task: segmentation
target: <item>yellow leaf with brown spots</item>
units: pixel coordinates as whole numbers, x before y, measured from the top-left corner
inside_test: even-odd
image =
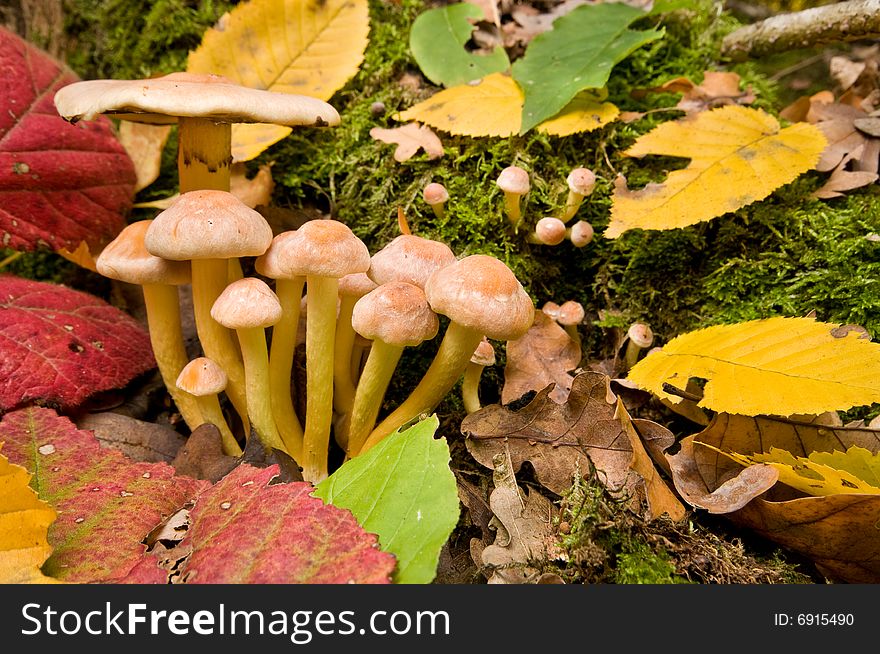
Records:
[[[685,168],[671,172],[663,184],[651,183],[641,190],[629,190],[623,178],[618,179],[612,201],[611,220],[604,236],[614,239],[628,230],[636,228],[661,230],[679,228],[699,223],[738,209],[766,197],[801,174],[815,167],[828,141],[815,125],[798,123],[782,129],[774,117],[760,110],[732,105],[694,115],[677,121],[664,123],[638,139],[624,154],[634,157],[653,155],[689,158],[691,163]]]

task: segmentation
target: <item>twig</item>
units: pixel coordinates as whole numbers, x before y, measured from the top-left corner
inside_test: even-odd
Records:
[[[702,396],[678,388],[666,382],[662,383],[662,390],[668,394],[677,396],[687,400],[698,402],[702,400]]]

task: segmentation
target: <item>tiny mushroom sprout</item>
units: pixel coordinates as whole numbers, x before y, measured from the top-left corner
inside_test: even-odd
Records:
[[[290,242],[292,262],[287,269],[288,274],[305,276],[307,292],[306,333],[306,412],[301,463],[306,481],[318,482],[327,476],[328,449],[333,413],[333,379],[338,290],[339,279],[350,274],[367,271],[370,266],[370,254],[365,244],[343,223],[328,219],[315,219],[307,222],[296,231]]]
[[[595,186],[596,176],[591,170],[581,167],[571,171],[567,177],[568,193],[567,199],[560,216],[561,220],[566,223],[575,216],[585,197],[591,194]]]
[[[178,392],[175,380],[189,360],[186,351],[182,334],[179,301],[177,286],[190,283],[190,267],[187,262],[166,260],[149,253],[144,244],[145,234],[152,221],[146,220],[133,223],[124,228],[111,243],[106,246],[96,260],[97,271],[106,277],[142,286],[152,347],[158,368],[165,384],[177,407],[190,429],[195,429],[202,421],[202,416],[196,403],[192,398]]]
[[[554,246],[559,244],[566,238],[566,229],[565,225],[560,219],[553,217],[542,217],[536,224],[534,232],[530,234],[528,240],[534,243]]]
[[[464,407],[468,414],[473,413],[481,408],[481,403],[479,397],[479,383],[484,367],[495,365],[496,359],[494,348],[485,336],[473,354],[464,373],[461,390]]]
[[[275,236],[268,250],[254,260],[255,271],[265,277],[275,280],[275,291],[282,308],[281,319],[273,326],[269,362],[270,399],[272,410],[280,436],[292,457],[297,460],[301,455],[303,429],[295,410],[291,390],[291,381],[305,277],[287,274],[282,264],[290,261],[290,249],[287,245],[296,232],[286,231]]]
[[[125,120],[157,124],[178,123],[178,161],[180,193],[201,189],[229,190],[230,167],[232,163],[231,140],[231,124],[236,123],[269,123],[290,126],[334,126],[339,124],[339,115],[332,106],[318,99],[299,95],[280,93],[244,87],[223,76],[178,72],[161,77],[142,80],[94,80],[77,82],[64,87],[55,94],[54,101],[59,114],[68,121],[91,120],[103,112]]]
[[[227,394],[243,421],[247,432],[247,406],[244,371],[239,353],[231,333],[212,318],[211,307],[227,285],[229,260],[245,256],[259,256],[269,248],[273,238],[271,228],[261,214],[249,208],[229,192],[214,190],[200,190],[184,193],[167,209],[156,216],[145,235],[145,246],[149,252],[165,259],[191,262],[193,303],[197,330],[205,355],[215,360],[225,371],[229,380]]]
[[[624,366],[627,371],[635,365],[642,350],[650,347],[654,340],[654,335],[649,325],[639,322],[635,322],[629,328],[627,334],[628,341],[624,359]]]
[[[364,295],[356,304],[352,316],[352,322],[355,330],[364,337],[372,340],[373,344],[358,385],[352,409],[347,442],[349,456],[355,456],[360,450],[375,424],[385,393],[405,347],[417,345],[436,336],[439,329],[439,320],[428,304],[424,291],[417,286],[404,282],[389,282]]]
[[[413,235],[404,234],[397,237],[372,256],[367,274],[375,282],[380,285],[392,281],[403,281],[423,288],[432,273],[455,262],[456,258],[449,246],[441,242]]]
[[[594,229],[590,223],[579,219],[573,226],[567,229],[565,235],[571,242],[573,246],[579,248],[584,247],[590,243],[593,239],[594,233]]]
[[[407,398],[372,431],[361,451],[367,450],[410,420],[434,409],[462,376],[473,354],[483,337],[500,340],[514,340],[525,334],[534,321],[534,304],[511,270],[501,260],[485,255],[470,255],[434,272],[424,288],[429,305],[435,312],[446,315],[450,321],[435,358],[419,383]]]
[[[202,415],[203,421],[215,425],[220,432],[224,454],[239,457],[242,453],[240,446],[229,428],[219,403],[218,394],[226,389],[227,377],[222,368],[209,358],[199,357],[189,362],[181,371],[176,381],[176,388],[194,397]]]
[[[522,217],[522,213],[520,203],[523,196],[529,192],[530,188],[529,174],[523,169],[516,166],[510,166],[503,169],[496,180],[496,184],[504,192],[504,205],[508,219],[513,227],[517,227]]]
[[[264,445],[289,453],[278,432],[271,408],[268,354],[265,329],[277,323],[283,312],[276,294],[261,279],[246,277],[227,286],[217,299],[211,310],[211,315],[219,324],[236,331],[240,344],[245,373],[248,415],[253,428]]]
[[[439,219],[443,219],[445,214],[445,204],[449,198],[449,194],[446,188],[441,183],[432,182],[425,186],[423,193],[423,199],[432,209],[435,215]]]

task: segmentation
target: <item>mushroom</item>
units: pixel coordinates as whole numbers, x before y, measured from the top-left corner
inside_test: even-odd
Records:
[[[424,291],[417,286],[404,282],[390,282],[379,286],[365,295],[355,304],[351,322],[358,334],[374,341],[357,387],[348,428],[347,449],[349,456],[355,456],[360,450],[375,424],[385,393],[405,347],[417,345],[436,336],[439,329],[439,320],[428,304]]]
[[[178,124],[178,162],[180,193],[202,189],[229,190],[230,167],[232,163],[231,144],[231,124],[236,123],[269,123],[290,126],[311,126],[320,127],[339,124],[339,115],[333,107],[319,99],[298,95],[272,92],[244,87],[223,76],[179,72],[156,78],[143,80],[96,80],[77,82],[63,87],[54,96],[57,112],[68,121],[92,120],[104,112],[126,120],[156,124]]]
[[[211,315],[219,324],[236,331],[241,349],[245,373],[248,416],[253,428],[264,445],[289,453],[277,429],[271,408],[268,353],[265,328],[279,322],[283,310],[276,295],[261,279],[246,277],[227,286],[217,299],[211,310]]]
[[[505,199],[504,204],[508,219],[512,226],[516,229],[522,217],[520,203],[521,199],[530,189],[529,174],[523,169],[516,166],[509,166],[501,171],[496,181],[497,186],[503,191]]]
[[[275,281],[275,291],[282,308],[281,319],[273,326],[269,362],[270,403],[278,431],[289,453],[297,460],[301,457],[303,429],[294,407],[291,389],[291,381],[305,277],[287,274],[281,264],[290,261],[291,252],[288,245],[295,232],[287,231],[276,235],[267,251],[255,259],[254,265],[257,273]]]
[[[435,215],[439,219],[443,219],[445,214],[445,204],[449,198],[448,190],[440,183],[432,182],[425,186],[423,193],[423,198],[427,204],[431,207]]]
[[[194,359],[184,366],[176,380],[176,388],[188,395],[193,396],[202,416],[201,424],[206,422],[215,425],[220,431],[224,453],[231,456],[240,456],[242,452],[241,448],[231,431],[226,421],[219,403],[218,394],[226,389],[227,376],[220,366],[210,358],[200,357]]]
[[[144,236],[153,220],[145,220],[130,224],[121,231],[113,241],[106,246],[96,260],[96,270],[106,277],[142,286],[151,343],[157,366],[167,389],[188,426],[194,430],[202,421],[202,416],[194,399],[177,391],[176,379],[189,360],[182,335],[178,291],[176,286],[190,283],[190,265],[182,261],[170,261],[150,254],[144,244]]]
[[[562,326],[572,341],[576,343],[580,346],[581,340],[580,335],[577,330],[577,325],[582,324],[585,316],[585,312],[583,306],[579,303],[573,300],[569,300],[560,305],[553,302],[546,302],[542,308],[542,312],[554,320]]]
[[[592,225],[588,222],[579,220],[571,227],[566,230],[565,237],[569,239],[574,247],[580,248],[584,247],[592,241],[594,233]]]
[[[644,323],[636,322],[629,327],[627,334],[628,342],[624,358],[624,366],[625,370],[629,370],[636,364],[641,350],[645,349],[651,346],[654,340],[654,335],[649,325]]]
[[[500,340],[514,340],[525,334],[534,321],[534,306],[531,299],[509,268],[498,259],[485,255],[470,255],[433,273],[425,286],[425,294],[432,309],[450,318],[450,322],[434,359],[418,385],[405,400],[372,431],[361,451],[365,451],[408,421],[421,414],[433,410],[464,373],[470,359],[483,337]]]
[[[454,262],[456,258],[453,252],[445,243],[413,235],[404,234],[397,237],[372,256],[367,274],[375,283],[380,285],[393,281],[404,281],[424,289],[427,280],[433,272]]]
[[[332,420],[334,359],[338,288],[338,280],[346,275],[367,271],[370,265],[370,256],[367,248],[345,224],[334,220],[318,219],[309,221],[297,230],[290,241],[292,263],[286,269],[288,274],[306,276],[307,293],[306,348],[306,413],[301,464],[304,478],[316,483],[327,476],[328,447]]]
[[[355,381],[351,371],[351,362],[356,334],[352,321],[353,310],[358,300],[376,288],[377,284],[364,273],[360,272],[344,276],[339,281],[339,309],[337,318],[334,355],[334,390],[333,401],[335,412],[346,415],[351,411],[355,394]],[[344,448],[344,443],[338,443]],[[339,433],[336,440],[339,442]]]
[[[211,317],[211,307],[227,285],[229,264],[226,260],[246,256],[259,256],[268,249],[272,241],[272,230],[261,214],[249,208],[229,192],[214,190],[201,190],[184,193],[167,209],[156,216],[145,235],[145,245],[150,254],[176,261],[190,260],[192,269],[193,305],[197,330],[205,355],[215,360],[224,370],[228,377],[227,394],[244,422],[247,434],[247,408],[244,369],[232,334]]]
[[[567,177],[568,193],[567,199],[560,216],[561,220],[566,223],[574,217],[581,205],[585,197],[591,194],[595,186],[595,174],[587,168],[580,167],[571,171]]]
[[[565,239],[567,231],[565,225],[560,219],[553,217],[542,217],[536,224],[534,233],[529,234],[528,238],[529,242],[553,246],[557,245]]]
[[[468,414],[473,413],[481,408],[481,403],[479,397],[479,383],[484,367],[495,365],[496,361],[494,348],[485,336],[473,354],[464,373],[461,390],[464,407]]]

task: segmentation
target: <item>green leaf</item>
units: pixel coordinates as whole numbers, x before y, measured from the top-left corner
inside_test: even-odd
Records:
[[[497,46],[491,54],[485,55],[469,53],[464,48],[474,28],[469,18],[479,19],[483,16],[481,8],[469,3],[457,3],[440,8],[428,10],[417,17],[410,31],[410,48],[415,59],[425,76],[435,84],[449,87],[464,84],[493,73],[505,71],[510,67],[510,62],[503,48]]]
[[[398,566],[393,579],[395,583],[430,583],[435,575],[441,548],[458,522],[459,506],[456,481],[449,467],[450,454],[445,439],[433,439],[439,422],[436,416],[432,416],[401,432],[395,432],[364,454],[349,461],[317,486],[313,495],[330,504],[349,510],[367,532],[377,533],[382,550],[396,555]]]
[[[556,20],[552,29],[537,36],[529,45],[524,56],[512,66],[512,75],[524,91],[525,99],[520,135],[556,114],[571,101],[576,94],[584,89],[605,87],[613,67],[639,47],[663,36],[663,30],[634,31],[627,28],[633,21],[645,15],[640,9],[621,4],[582,5]]]

